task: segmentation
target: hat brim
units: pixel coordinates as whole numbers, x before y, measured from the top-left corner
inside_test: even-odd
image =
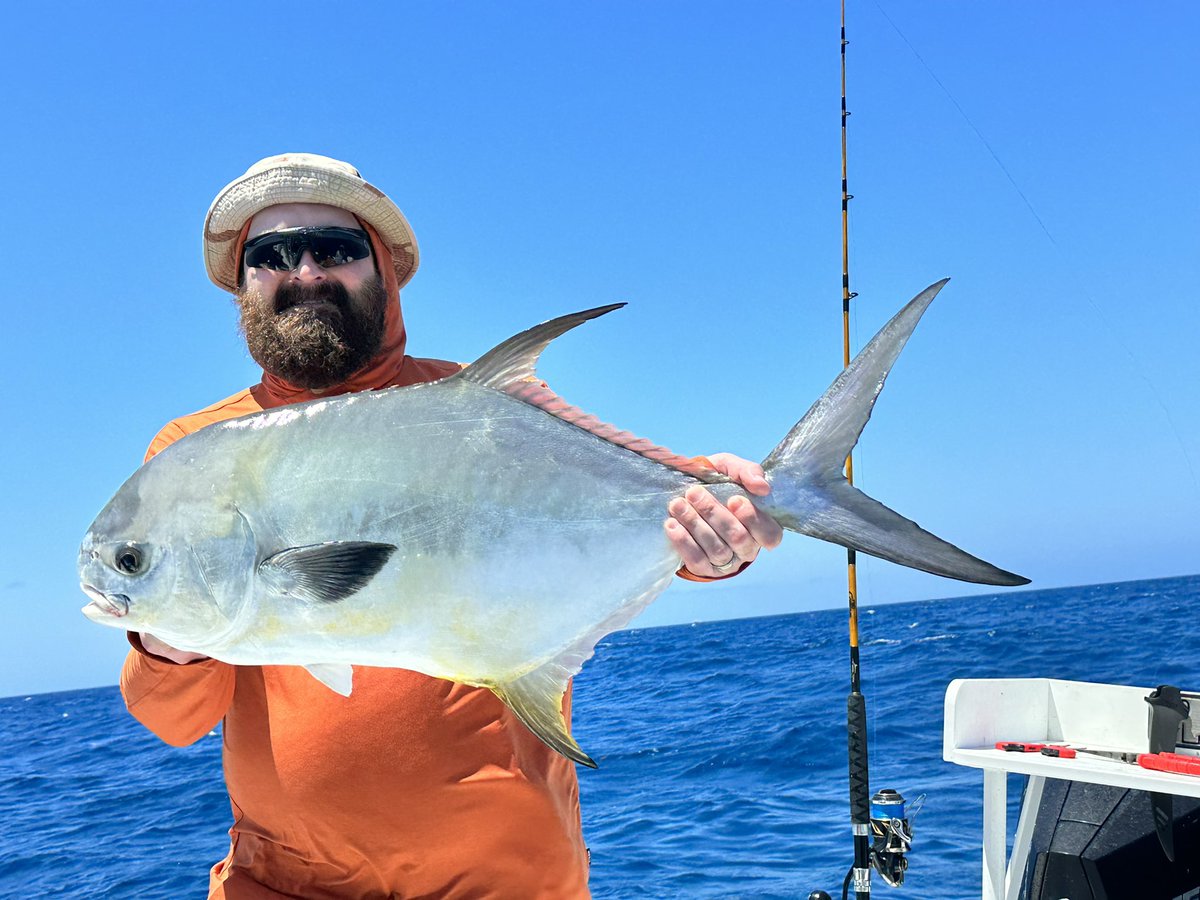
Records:
[[[243,176],[226,186],[217,196],[206,216],[203,239],[205,264],[210,279],[221,288],[236,293],[239,285],[239,239],[246,222],[259,212],[271,206],[289,203],[323,204],[347,210],[372,225],[391,251],[398,287],[402,288],[411,278],[418,266],[419,254],[415,237],[402,212],[385,194],[364,180],[324,168],[289,163]]]

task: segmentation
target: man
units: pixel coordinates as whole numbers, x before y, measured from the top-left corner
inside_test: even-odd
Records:
[[[129,711],[169,744],[189,745],[223,721],[225,771],[234,817],[229,855],[210,874],[210,898],[513,897],[586,898],[588,859],[582,837],[575,766],[535,738],[492,693],[398,669],[357,667],[353,696],[342,697],[296,666],[234,666],[170,647],[150,634],[129,634],[132,646],[120,682]],[[236,296],[248,349],[265,371],[261,382],[206,409],[171,422],[152,440],[147,459],[182,436],[214,422],[321,396],[436,380],[462,368],[456,363],[408,356],[398,293],[418,266],[417,244],[401,211],[346,163],[315,155],[288,154],[263,160],[217,194],[204,228],[204,255],[211,280]],[[780,540],[780,528],[742,496],[722,505],[700,487],[664,510],[666,534],[682,559],[681,577],[706,580],[730,576]],[[710,461],[756,495],[770,490],[757,464],[719,453]],[[570,691],[563,706],[569,721]]]

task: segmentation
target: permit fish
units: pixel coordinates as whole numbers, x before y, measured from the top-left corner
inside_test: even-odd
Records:
[[[572,738],[561,713],[562,694],[602,637],[625,626],[670,584],[681,562],[663,531],[667,503],[699,483],[724,502],[742,490],[715,470],[589,417],[548,390],[534,375],[539,354],[556,336],[624,305],[614,304],[557,318],[513,336],[458,373],[435,382],[314,400],[210,425],[170,445],[131,475],[91,525],[77,557],[88,619],[117,628],[151,633],[172,646],[238,665],[302,665],[332,689],[350,695],[353,664],[402,668],[491,690],[546,744],[581,764],[596,765]],[[948,578],[1000,586],[1028,583],[936,537],[848,484],[842,470],[889,371],[944,279],[915,297],[873,338],[762,463],[772,493],[748,499],[787,529]]]

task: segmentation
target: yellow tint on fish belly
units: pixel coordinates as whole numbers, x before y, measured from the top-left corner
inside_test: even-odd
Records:
[[[349,637],[369,637],[382,635],[394,629],[396,624],[395,611],[387,611],[377,607],[364,607],[340,610],[338,615],[328,620],[318,628],[318,633],[329,635],[343,635]]]
[[[285,640],[294,633],[294,626],[290,620],[273,612],[261,614],[256,621],[253,630],[256,643],[267,645],[281,639]]]
[[[447,678],[475,686],[490,687],[499,680],[515,677],[514,663],[524,655],[513,648],[523,648],[526,642],[522,639],[529,630],[519,610],[489,610],[486,616],[480,617],[477,607],[466,598],[460,603],[448,604],[447,614],[438,622],[438,627],[428,636],[425,649],[436,677]],[[521,673],[530,666],[518,666]]]

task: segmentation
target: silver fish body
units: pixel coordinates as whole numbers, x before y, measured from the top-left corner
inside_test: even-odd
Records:
[[[680,563],[661,528],[669,500],[701,482],[725,500],[738,489],[714,472],[585,419],[531,382],[538,354],[553,337],[613,307],[560,318],[515,336],[457,375],[435,383],[354,394],[285,407],[210,426],[169,446],[135,473],[97,517],[80,549],[80,577],[91,601],[83,612],[102,624],[154,634],[173,646],[236,664],[302,664],[336,690],[350,693],[352,665],[395,666],[494,690],[547,743],[579,762],[592,763],[571,738],[558,712],[562,691],[603,636],[626,625],[668,585]],[[876,393],[939,283],[917,297],[877,336],[764,463],[773,494],[753,501],[788,528],[951,577],[1011,585],[1024,581],[946,544],[846,484],[840,466],[868,418]]]
[[[679,563],[661,531],[667,501],[697,479],[637,456],[501,393],[461,379],[443,383],[311,402],[209,426],[149,461],[126,486],[140,502],[120,505],[124,523],[93,528],[84,544],[85,555],[109,533],[139,534],[155,546],[190,552],[179,561],[185,576],[177,588],[211,594],[222,613],[217,627],[199,635],[167,605],[148,611],[136,624],[179,646],[238,664],[351,663],[402,667],[469,683],[512,679],[561,651],[564,639],[633,606],[630,601],[666,584]],[[258,563],[283,548],[319,545],[349,536],[398,548],[365,586],[340,602],[300,602],[271,578],[253,577]],[[137,603],[120,624],[132,628]]]

